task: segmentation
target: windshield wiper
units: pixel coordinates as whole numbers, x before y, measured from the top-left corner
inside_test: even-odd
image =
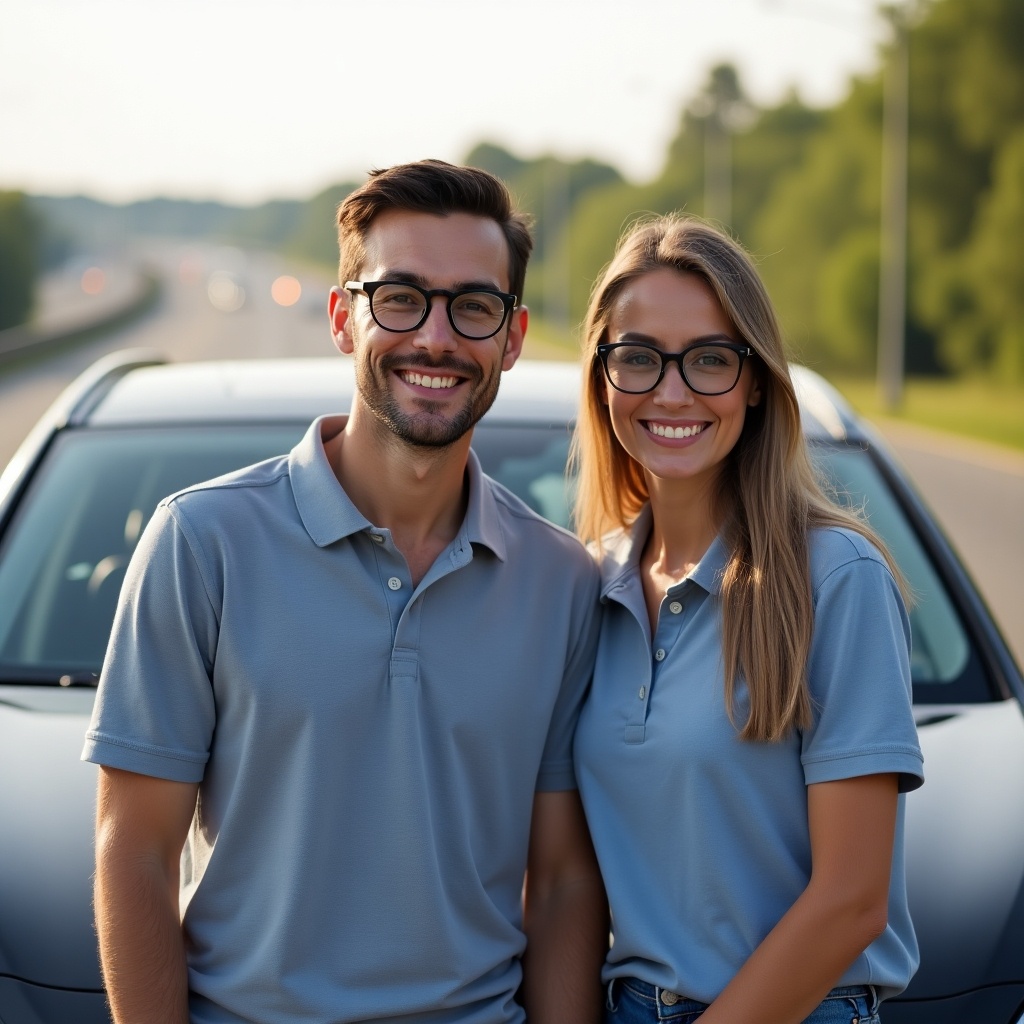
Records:
[[[28,670],[18,672],[9,670],[0,670],[0,685],[27,685],[71,687],[82,687],[97,688],[100,673],[87,670],[81,670],[58,674],[54,672],[35,672]]]
[[[61,687],[84,686],[95,688],[98,684],[99,680],[99,673],[88,671],[79,671],[72,673],[64,674],[59,677],[57,681]]]

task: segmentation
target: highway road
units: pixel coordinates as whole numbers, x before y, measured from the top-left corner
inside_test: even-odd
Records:
[[[259,357],[282,355],[313,356],[333,353],[326,315],[326,296],[332,282],[328,277],[290,267],[275,256],[216,249],[162,246],[148,254],[166,279],[160,306],[146,318],[111,335],[45,359],[0,368],[0,466],[4,465],[40,413],[75,375],[104,353],[126,347],[153,348],[176,360]],[[1021,663],[1024,659],[1024,455],[886,421],[878,424],[964,559]],[[210,274],[225,270],[246,292],[244,304],[232,311],[231,295],[216,308],[210,297]],[[282,307],[271,296],[271,283],[281,274],[293,274],[302,284],[302,296],[296,304]]]

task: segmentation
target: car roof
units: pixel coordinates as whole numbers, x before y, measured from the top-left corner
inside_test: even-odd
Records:
[[[143,366],[119,377],[89,411],[87,422],[96,426],[144,425],[170,422],[307,421],[321,414],[348,411],[355,389],[354,363],[348,356],[320,358],[262,359]],[[576,364],[522,360],[513,372],[504,375],[490,419],[512,418],[518,421],[561,422],[574,418],[579,379]]]
[[[346,411],[355,391],[354,363],[348,356],[169,363],[152,353],[125,352],[113,354],[95,365],[68,414],[68,423],[103,427],[156,425],[172,423],[276,422],[306,421],[325,413]],[[498,396],[487,418],[492,424],[506,421],[542,423],[571,421],[575,417],[580,372],[578,363],[522,359],[502,379]],[[824,378],[802,366],[792,367],[805,435],[811,440],[862,441],[866,438],[854,412]]]

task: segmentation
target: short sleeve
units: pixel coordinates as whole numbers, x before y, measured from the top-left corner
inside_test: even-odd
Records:
[[[896,582],[881,556],[862,537],[852,540],[842,533],[838,544],[852,546],[856,552],[833,565],[814,590],[815,625],[808,667],[808,681],[813,704],[814,724],[802,734],[801,758],[807,784],[879,773],[899,773],[901,791],[910,791],[923,783],[923,762],[913,716],[910,665],[910,622]]]
[[[215,704],[211,678],[218,636],[218,617],[209,573],[202,572],[193,547],[167,503],[160,504],[149,523],[132,558],[120,596],[82,757],[87,761],[174,781],[199,782],[203,776],[215,725]]]

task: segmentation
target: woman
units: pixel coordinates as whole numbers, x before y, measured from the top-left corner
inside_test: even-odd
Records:
[[[922,761],[911,711],[909,627],[896,572],[864,521],[825,498],[806,455],[795,396],[775,314],[750,259],[734,241],[695,218],[662,218],[629,232],[595,290],[585,324],[583,397],[573,456],[580,472],[576,524],[601,555],[605,619],[592,689],[575,740],[578,779],[609,897],[615,938],[606,963],[607,1024],[663,1020],[764,1024],[874,1021],[879,999],[904,989],[918,962],[902,874],[902,792],[920,786]]]

